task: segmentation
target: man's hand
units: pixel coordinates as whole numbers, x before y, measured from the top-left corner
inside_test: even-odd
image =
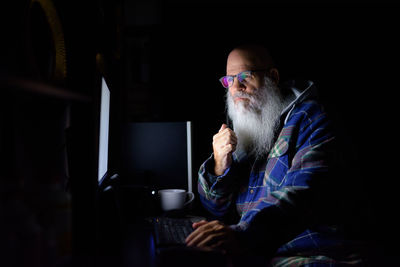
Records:
[[[204,249],[214,249],[219,250],[225,253],[230,253],[237,252],[241,251],[239,244],[234,234],[234,230],[219,221],[214,221],[208,222],[204,220],[193,224],[194,231],[186,238],[186,242],[187,246],[196,247]]]
[[[213,149],[215,165],[214,170],[214,174],[218,176],[223,174],[226,169],[229,168],[232,162],[232,154],[236,149],[237,142],[237,138],[234,132],[225,124],[223,124],[220,129],[218,133],[213,136]]]

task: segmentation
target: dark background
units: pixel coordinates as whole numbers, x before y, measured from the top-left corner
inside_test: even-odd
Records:
[[[399,42],[398,34],[399,10],[392,2],[330,1],[322,3],[310,1],[190,1],[102,1],[75,3],[68,1],[53,1],[64,31],[67,63],[67,76],[63,79],[55,79],[50,66],[55,54],[43,15],[29,16],[29,1],[14,1],[1,8],[1,26],[0,77],[4,95],[0,98],[1,109],[2,209],[4,231],[9,233],[4,245],[14,251],[23,250],[32,266],[53,266],[58,256],[43,256],[39,258],[33,255],[58,255],[51,244],[56,243],[57,249],[69,256],[70,250],[60,247],[72,245],[75,251],[82,252],[96,237],[96,140],[100,73],[106,75],[111,91],[110,168],[118,172],[121,160],[121,136],[124,123],[140,121],[172,121],[191,120],[193,125],[194,172],[211,152],[211,138],[225,120],[224,91],[217,79],[224,74],[226,58],[230,50],[238,44],[253,42],[264,44],[269,48],[280,72],[282,81],[294,78],[313,80],[320,91],[322,100],[338,127],[344,142],[344,150],[349,167],[348,174],[354,195],[349,206],[350,213],[357,219],[356,227],[362,228],[361,234],[378,246],[377,250],[392,257],[389,242],[397,238],[397,168],[398,148],[397,117]],[[72,225],[55,227],[58,216],[72,219]],[[57,214],[64,203],[69,203],[61,215],[46,217],[47,210]],[[102,71],[96,61],[96,54],[102,54],[104,63]],[[47,94],[43,86],[58,88]],[[32,89],[32,82],[38,82],[40,90]],[[73,140],[67,154],[66,140]],[[74,238],[60,238],[65,232]],[[19,258],[17,254],[9,254],[10,259]],[[20,81],[29,81],[28,85],[21,85]],[[68,94],[59,94],[60,88]]]

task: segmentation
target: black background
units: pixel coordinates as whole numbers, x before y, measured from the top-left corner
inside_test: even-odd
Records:
[[[78,4],[67,1],[55,1],[64,29],[68,61],[68,75],[65,81],[56,85],[96,99],[96,53],[104,53],[106,60],[106,70],[112,95],[110,167],[117,171],[121,160],[121,130],[124,123],[138,121],[193,121],[194,170],[198,168],[211,151],[211,138],[225,120],[224,92],[217,79],[224,74],[226,58],[230,50],[238,44],[253,42],[264,44],[269,48],[283,80],[295,78],[313,80],[320,91],[322,100],[344,137],[346,151],[357,183],[356,208],[355,213],[361,222],[365,236],[386,249],[390,247],[389,242],[396,239],[398,232],[397,206],[398,152],[398,84],[399,40],[398,35],[399,9],[391,2],[340,2],[242,1],[125,1],[88,1]],[[55,84],[44,75],[33,74],[26,58],[26,1],[17,1],[1,9],[1,78],[17,77]],[[57,102],[37,106],[35,98],[29,100],[30,106],[12,105],[3,97],[1,144],[3,160],[13,153],[13,158],[2,162],[23,166],[27,159],[18,158],[19,153],[12,151],[20,142],[7,127],[18,125],[13,120],[36,108],[38,114],[62,112]],[[47,149],[38,150],[33,157],[48,159]],[[85,186],[76,189],[80,198],[85,199]],[[31,117],[24,117],[21,122],[28,121],[35,125]],[[32,132],[39,127],[25,126]],[[29,137],[25,141],[32,144],[36,141]]]

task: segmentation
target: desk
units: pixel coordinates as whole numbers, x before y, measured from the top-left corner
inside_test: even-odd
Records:
[[[149,214],[137,212],[133,213],[133,210],[137,211],[130,203],[142,203],[144,199],[138,198],[142,200],[114,197],[118,193],[109,190],[103,193],[101,200],[102,207],[99,218],[100,227],[100,243],[96,244],[99,249],[98,257],[96,267],[130,267],[135,266],[142,267],[189,266],[193,267],[200,266],[213,267],[211,266],[225,267],[227,260],[221,253],[200,251],[201,250],[185,247],[162,249],[157,249],[155,245],[153,234],[153,226],[148,219],[145,219]],[[138,196],[137,192],[126,192],[125,196],[134,197]],[[169,214],[176,216],[188,216],[185,210],[180,213]],[[150,216],[164,216],[155,209]]]
[[[211,267],[216,266],[220,267],[231,266],[226,256],[218,252],[208,252],[193,248],[183,247],[164,249],[157,249],[155,245],[153,234],[153,225],[147,220],[143,218],[148,214],[140,216],[136,213],[132,213],[133,207],[125,207],[125,209],[119,209],[120,205],[116,205],[113,194],[109,194],[108,199],[103,194],[103,207],[100,218],[101,239],[101,243],[96,245],[99,247],[99,255],[96,267],[131,267],[135,266],[142,267],[163,267],[168,266],[181,267],[201,267]],[[175,216],[190,216],[185,213],[183,214],[172,214]],[[239,266],[249,266],[247,260],[245,265],[236,265]],[[155,212],[153,216],[158,215]],[[136,194],[129,194],[134,196]]]
[[[122,249],[122,267],[134,266],[153,267],[158,266],[156,256],[156,250],[153,235],[152,229],[151,225],[143,224],[127,224],[122,242],[123,242]]]

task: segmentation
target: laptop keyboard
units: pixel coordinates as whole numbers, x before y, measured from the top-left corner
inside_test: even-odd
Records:
[[[192,221],[187,218],[177,218],[159,217],[154,219],[153,223],[154,225],[154,230],[156,245],[159,246],[184,245],[186,237],[194,230],[192,227]]]

